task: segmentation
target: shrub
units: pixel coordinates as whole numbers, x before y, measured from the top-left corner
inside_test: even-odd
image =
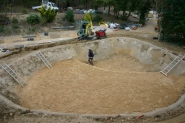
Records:
[[[26,19],[28,23],[34,25],[39,23],[40,21],[40,19],[38,15],[36,14],[30,14]]]
[[[34,26],[33,28],[29,28],[29,31],[34,32],[36,31],[36,28]]]
[[[27,14],[27,10],[23,8],[22,10],[22,14]]]
[[[92,17],[91,13],[86,13],[84,17],[84,20],[88,21],[92,21]]]
[[[42,23],[40,24],[46,24],[47,22],[46,18],[41,18],[40,22]]]
[[[19,29],[19,26],[15,24],[16,25],[12,25],[12,29],[14,30]]]
[[[68,10],[65,15],[64,20],[67,20],[69,22],[74,22],[74,15],[72,10]]]
[[[9,23],[9,19],[6,15],[0,14],[0,25],[7,25]]]
[[[96,15],[93,19],[94,22],[100,22],[104,19],[99,15]]]
[[[14,16],[12,19],[12,23],[16,24],[17,22],[18,24],[18,21]]]
[[[127,17],[124,15],[123,15],[119,18],[122,20],[127,20]]]
[[[1,26],[0,24],[0,33],[4,32],[5,29],[3,25]]]
[[[43,5],[39,10],[39,12],[41,16],[42,19],[48,23],[52,22],[55,18],[57,14],[57,12],[53,9],[49,8],[47,11],[46,9]]]

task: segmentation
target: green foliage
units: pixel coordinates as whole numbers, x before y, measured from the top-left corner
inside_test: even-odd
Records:
[[[0,25],[7,25],[9,23],[9,19],[6,15],[0,14]]]
[[[46,18],[41,18],[40,21],[41,24],[46,24],[47,22]]]
[[[22,14],[27,14],[27,10],[23,8],[22,10]]]
[[[45,22],[49,23],[53,21],[55,18],[57,14],[57,12],[53,9],[49,8],[47,11],[46,9],[43,5],[39,10],[39,12],[41,16],[42,19],[46,21]]]
[[[14,17],[12,19],[12,23],[15,24],[17,24],[18,23],[18,19]]]
[[[143,25],[145,25],[146,19],[146,15],[149,11],[150,10],[150,6],[151,6],[149,1],[144,1],[141,3],[142,2],[138,3],[139,7],[138,6],[138,11],[140,14],[139,23]]]
[[[5,31],[4,25],[0,25],[0,33],[1,33]]]
[[[162,21],[161,25],[163,30],[163,36],[161,38],[163,41],[171,43],[174,43],[178,45],[185,45],[185,38],[184,40],[185,34],[185,17],[184,19],[185,12],[184,10],[185,6],[185,2],[184,0],[174,1],[176,0],[167,1],[169,0],[164,0],[164,7],[162,17]]]
[[[98,10],[99,7],[103,4],[101,0],[94,0],[93,5],[93,7],[96,9],[94,10]]]
[[[34,25],[39,23],[40,21],[40,19],[38,15],[36,14],[30,14],[26,19],[28,23]]]
[[[74,22],[74,15],[72,10],[68,10],[65,15],[64,20],[67,20],[69,22]]]
[[[33,1],[27,0],[23,0],[23,3],[25,7],[30,7]]]
[[[29,28],[29,31],[34,32],[36,31],[36,28],[34,26],[33,28]]]
[[[67,8],[69,3],[69,5],[71,5],[73,1],[74,0],[55,0],[55,3],[58,3],[58,7],[61,8],[61,5],[63,8]]]
[[[92,21],[92,17],[91,13],[86,13],[84,17],[85,22],[86,21],[90,21],[88,22]]]
[[[108,15],[110,15],[110,10],[111,6],[117,7],[115,6],[119,5],[114,3],[116,1],[126,1],[124,0],[103,0],[102,2],[104,6],[108,6]],[[121,5],[124,6],[126,5]],[[125,0],[127,1],[129,0]]]
[[[19,26],[17,24],[13,24],[15,25],[12,25],[12,29],[14,30],[19,29]]]
[[[81,0],[79,1],[81,5],[82,4],[85,8],[86,10],[87,8],[87,4],[91,1],[89,0]]]
[[[140,23],[145,24],[146,16],[145,16],[148,12],[151,7],[151,5],[150,0],[104,0],[104,1],[107,6],[111,6],[110,5],[114,7],[114,16],[118,18],[119,16],[120,18],[120,11],[122,11],[121,19],[124,20],[128,20],[129,17],[131,13],[132,12],[136,11],[140,13],[141,14]]]
[[[100,22],[104,19],[99,15],[97,14],[93,19],[93,22]]]
[[[121,15],[120,18],[122,20],[127,20],[127,17],[125,15]]]

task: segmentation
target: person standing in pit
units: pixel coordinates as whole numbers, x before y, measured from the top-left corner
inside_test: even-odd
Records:
[[[88,60],[91,65],[93,65],[93,60],[94,54],[92,50],[90,48],[88,54],[89,59]]]

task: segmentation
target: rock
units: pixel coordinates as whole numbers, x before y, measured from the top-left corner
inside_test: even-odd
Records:
[[[44,35],[47,36],[48,36],[48,32],[45,32]]]

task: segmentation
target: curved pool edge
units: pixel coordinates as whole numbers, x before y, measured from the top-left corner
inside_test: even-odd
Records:
[[[166,107],[161,108],[150,112],[144,113],[140,113],[122,114],[88,114],[81,114],[67,113],[53,112],[42,110],[31,110],[27,108],[25,108],[21,106],[16,104],[4,97],[5,96],[0,95],[0,105],[4,106],[1,109],[0,107],[0,112],[3,113],[17,112],[26,113],[44,114],[53,115],[72,116],[78,116],[94,118],[100,118],[115,117],[119,116],[124,117],[134,117],[138,116],[142,114],[146,117],[152,117],[159,116],[161,115],[166,116],[170,115],[175,114],[178,112],[181,112],[185,110],[185,94],[184,94],[174,103]],[[122,37],[117,37],[117,39],[120,38],[124,38]],[[93,43],[91,42],[85,42],[88,43]]]
[[[27,108],[25,108],[12,102],[4,97],[5,96],[0,95],[0,100],[1,106],[7,110],[5,111],[1,111],[2,114],[11,113],[18,113],[18,112],[22,114],[30,113],[37,114],[49,115],[66,116],[80,116],[90,118],[98,119],[112,117],[116,117],[120,116],[125,118],[130,117],[136,117],[142,115],[147,118],[152,117],[154,117],[159,116],[157,117],[163,116],[163,117],[177,114],[177,113],[185,111],[185,94],[183,94],[180,98],[179,100],[178,100],[174,103],[166,107],[165,107],[151,111],[152,112],[141,113],[137,112],[139,113],[121,114],[83,114],[67,113],[55,112],[43,110],[31,110]]]

